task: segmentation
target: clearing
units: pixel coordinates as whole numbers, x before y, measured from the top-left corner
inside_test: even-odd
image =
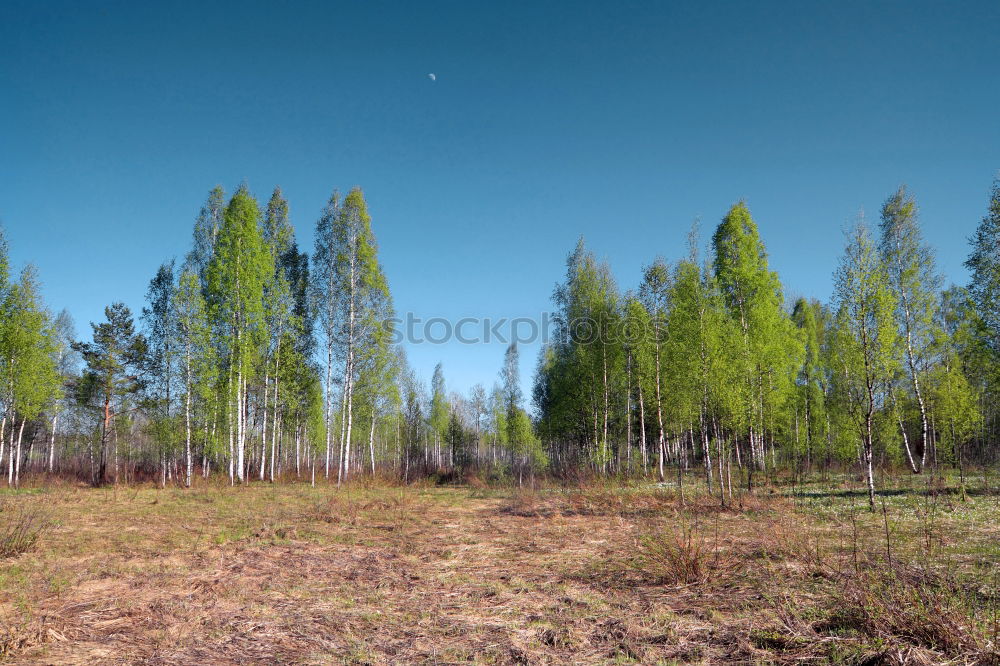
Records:
[[[865,496],[846,485],[808,486],[795,492],[763,489],[722,509],[717,498],[689,489],[683,510],[670,488],[503,489],[375,485],[343,487],[257,484],[242,488],[208,485],[194,489],[43,487],[2,494],[2,529],[39,514],[50,526],[29,551],[0,560],[0,652],[13,663],[304,663],[308,664],[459,663],[510,664],[581,663],[998,663],[1000,508],[996,492],[971,492],[968,498],[919,486],[886,490],[885,513],[867,513]]]

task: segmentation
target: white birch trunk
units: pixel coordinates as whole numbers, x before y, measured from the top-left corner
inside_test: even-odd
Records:
[[[56,432],[58,416],[58,411],[53,416],[51,428],[49,453],[48,466],[48,470],[49,474],[52,474],[54,470],[55,448]],[[2,434],[0,434],[0,438],[2,438]]]
[[[372,476],[375,477],[375,463],[374,440],[375,423],[376,419],[374,406],[373,405],[369,439],[369,445],[371,464],[371,468]]]
[[[185,486],[190,488],[192,483],[193,463],[191,441],[191,403],[192,381],[191,356],[190,343],[186,347],[185,359],[186,365],[185,420],[185,447],[186,465]]]
[[[14,460],[14,486],[19,487],[20,470],[21,462],[21,448],[23,431],[26,423],[26,419],[22,419],[21,425],[18,431],[16,450],[15,454],[12,459]]]
[[[259,478],[262,482],[265,478],[267,442],[267,418],[268,390],[269,376],[266,371],[263,394],[264,401],[263,405],[262,422],[261,447],[261,457],[259,471]]]

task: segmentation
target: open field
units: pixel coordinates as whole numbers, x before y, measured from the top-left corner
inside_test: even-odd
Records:
[[[12,663],[488,663],[999,663],[997,641],[1000,620],[1000,502],[995,492],[928,494],[923,486],[885,491],[885,514],[866,512],[866,498],[847,487],[808,486],[798,494],[764,489],[723,510],[716,499],[689,490],[683,510],[670,488],[505,490],[458,487],[327,487],[254,485],[244,488],[205,486],[194,490],[60,487],[29,489],[1,496],[4,527],[35,513],[52,523],[28,552],[0,559],[0,650]]]

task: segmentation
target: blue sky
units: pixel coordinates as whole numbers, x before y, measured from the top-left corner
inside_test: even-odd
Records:
[[[364,187],[398,310],[422,317],[535,317],[549,308],[552,287],[563,275],[565,257],[579,236],[613,267],[622,287],[636,286],[642,266],[658,256],[680,258],[689,224],[699,217],[706,238],[733,201],[746,198],[789,294],[827,298],[845,227],[863,207],[874,222],[882,200],[902,182],[917,196],[926,232],[949,281],[963,282],[967,239],[985,211],[988,188],[1000,165],[1000,3],[994,2],[502,2],[212,3],[26,2],[6,0],[0,22],[0,213],[16,264],[37,264],[51,308],[69,308],[82,335],[114,299],[140,310],[148,281],[161,261],[187,252],[194,217],[212,185],[231,191],[244,179],[262,200],[279,184],[289,198],[300,245],[311,249],[316,218],[333,188]],[[439,359],[452,390],[495,381],[504,345],[410,345],[410,361],[426,380]],[[529,383],[538,346],[523,349],[522,376]]]

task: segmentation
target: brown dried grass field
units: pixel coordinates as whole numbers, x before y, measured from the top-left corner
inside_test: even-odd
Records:
[[[157,664],[264,663],[342,664],[785,663],[998,663],[1000,509],[996,493],[972,493],[968,499],[904,488],[887,492],[885,515],[865,512],[865,498],[847,488],[810,488],[795,497],[764,489],[722,508],[717,498],[689,491],[682,509],[670,488],[502,489],[376,485],[343,487],[256,484],[243,488],[208,486],[192,489],[46,487],[1,496],[0,535],[27,519],[49,525],[27,551],[0,558],[0,652],[12,664],[143,663]]]

